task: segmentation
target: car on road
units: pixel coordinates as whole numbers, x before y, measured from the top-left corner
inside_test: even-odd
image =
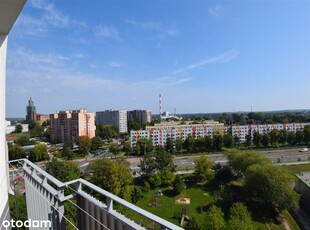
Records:
[[[308,152],[310,150],[307,148],[302,148],[298,151],[301,152]]]

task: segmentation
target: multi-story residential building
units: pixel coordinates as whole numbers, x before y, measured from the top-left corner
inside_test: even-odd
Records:
[[[130,121],[137,121],[142,124],[146,124],[151,122],[152,116],[151,111],[149,110],[133,110],[131,111],[127,111],[127,120]]]
[[[290,132],[294,132],[295,133],[298,131],[303,129],[306,125],[310,125],[310,123],[292,123],[288,124],[270,124],[254,125],[248,124],[250,125],[231,126],[231,131],[233,136],[237,136],[239,138],[240,142],[245,142],[246,140],[246,136],[249,135],[253,138],[254,133],[257,132],[264,135],[265,134],[270,133],[273,129],[284,130],[284,129]]]
[[[70,141],[77,142],[78,137],[82,136],[86,136],[90,138],[95,137],[95,128],[94,113],[88,113],[84,108],[79,110],[61,111],[54,114],[50,114],[51,140],[55,142],[61,142]]]
[[[96,125],[111,125],[115,126],[120,133],[124,133],[128,132],[127,123],[127,111],[125,110],[106,110],[104,111],[96,112]]]
[[[168,138],[174,141],[180,138],[184,141],[190,135],[195,138],[208,136],[212,137],[214,133],[226,134],[228,127],[223,124],[216,121],[208,121],[203,124],[187,124],[183,125],[170,123],[161,125],[150,126],[146,126],[146,130],[131,130],[130,135],[131,147],[135,149],[137,141],[141,138],[151,139],[154,146],[164,146]]]

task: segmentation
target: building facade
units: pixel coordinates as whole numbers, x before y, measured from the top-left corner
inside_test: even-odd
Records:
[[[233,136],[237,136],[239,139],[241,143],[246,141],[246,136],[249,135],[253,138],[254,133],[257,132],[263,135],[269,133],[274,129],[281,130],[287,130],[288,132],[292,132],[296,133],[298,131],[303,129],[306,125],[310,125],[310,123],[291,123],[287,124],[270,124],[254,125],[248,124],[250,125],[231,126],[231,131]]]
[[[96,112],[96,125],[111,125],[115,126],[120,133],[124,133],[128,132],[127,123],[127,111],[125,110],[106,110],[104,111]]]
[[[35,121],[36,119],[37,112],[36,111],[36,105],[35,107],[34,102],[30,96],[30,99],[28,101],[28,106],[26,108],[27,113],[26,117],[26,121],[28,122],[31,121]]]
[[[3,221],[10,221],[10,215],[8,198],[9,184],[8,185],[9,179],[8,156],[6,140],[5,135],[6,123],[5,119],[6,111],[6,97],[5,99],[6,89],[5,85],[6,79],[6,57],[7,51],[8,35],[12,27],[20,13],[26,1],[27,0],[0,0],[0,202],[0,218],[1,230]]]
[[[72,141],[76,144],[78,137],[82,136],[86,136],[92,139],[95,135],[95,128],[94,113],[88,113],[84,108],[79,110],[61,111],[54,114],[50,114],[51,140],[54,142],[63,143],[67,141]]]
[[[301,200],[300,200],[304,207],[309,211],[310,211],[310,172],[302,172],[296,175],[297,180],[295,180],[295,191],[298,192],[301,196]]]
[[[157,146],[164,146],[168,138],[173,141],[175,141],[180,138],[184,141],[190,135],[195,138],[203,137],[208,136],[212,137],[216,133],[222,134],[226,134],[228,127],[223,124],[216,121],[208,121],[203,124],[196,124],[174,125],[173,123],[161,125],[151,126],[146,126],[146,130],[132,130],[130,133],[130,137],[131,147],[135,149],[138,140],[142,138],[151,139],[154,147]]]
[[[33,121],[37,121],[41,124],[49,119],[49,115],[45,114],[38,114],[36,110],[36,105],[35,107],[34,102],[32,98],[30,96],[30,99],[28,101],[28,106],[26,108],[27,113],[26,118],[26,122]]]
[[[149,110],[134,110],[130,111],[127,111],[127,120],[130,121],[136,121],[140,123],[141,124],[146,124],[151,122],[152,116],[151,111]]]

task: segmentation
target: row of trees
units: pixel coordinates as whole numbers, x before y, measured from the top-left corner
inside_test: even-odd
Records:
[[[249,135],[246,136],[246,145],[248,146],[252,144],[253,143],[257,148],[262,145],[266,148],[267,147],[271,144],[277,146],[279,143],[283,146],[287,144],[294,146],[298,144],[299,145],[303,144],[303,143],[308,145],[310,142],[310,126],[305,126],[303,130],[299,130],[295,133],[296,132],[290,132],[284,129],[285,130],[281,130],[273,129],[270,133],[262,134],[256,132],[253,134],[253,138]]]
[[[310,113],[306,113],[298,112],[294,113],[290,112],[276,113],[269,112],[271,113],[257,112],[252,112],[248,113],[233,113],[211,114],[194,114],[182,115],[183,120],[191,120],[196,123],[199,123],[204,120],[209,120],[213,119],[218,121],[227,125],[237,124],[241,125],[250,124],[263,124],[286,123],[284,124],[293,123],[297,123],[310,122]]]
[[[28,152],[27,152],[19,145],[18,144],[14,145],[9,145],[8,152],[9,150],[9,159],[12,160],[24,158],[28,158],[29,160],[33,162],[49,160],[50,159],[48,153],[47,149],[47,145],[44,143],[38,143]]]

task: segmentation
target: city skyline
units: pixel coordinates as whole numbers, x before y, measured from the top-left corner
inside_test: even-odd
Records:
[[[310,2],[300,1],[229,2],[225,1],[67,1],[57,1],[29,0],[11,32],[8,46],[7,79],[7,117],[24,117],[26,113],[25,105],[29,97],[33,98],[40,113],[50,114],[61,110],[85,108],[92,112],[108,109],[150,109],[154,114],[158,113],[158,96],[161,92],[163,99],[163,110],[173,113],[175,107],[178,113],[201,113],[251,111],[267,111],[291,109],[307,109],[310,92],[307,87],[310,83],[308,62],[310,53],[310,30],[307,26],[310,21]]]

